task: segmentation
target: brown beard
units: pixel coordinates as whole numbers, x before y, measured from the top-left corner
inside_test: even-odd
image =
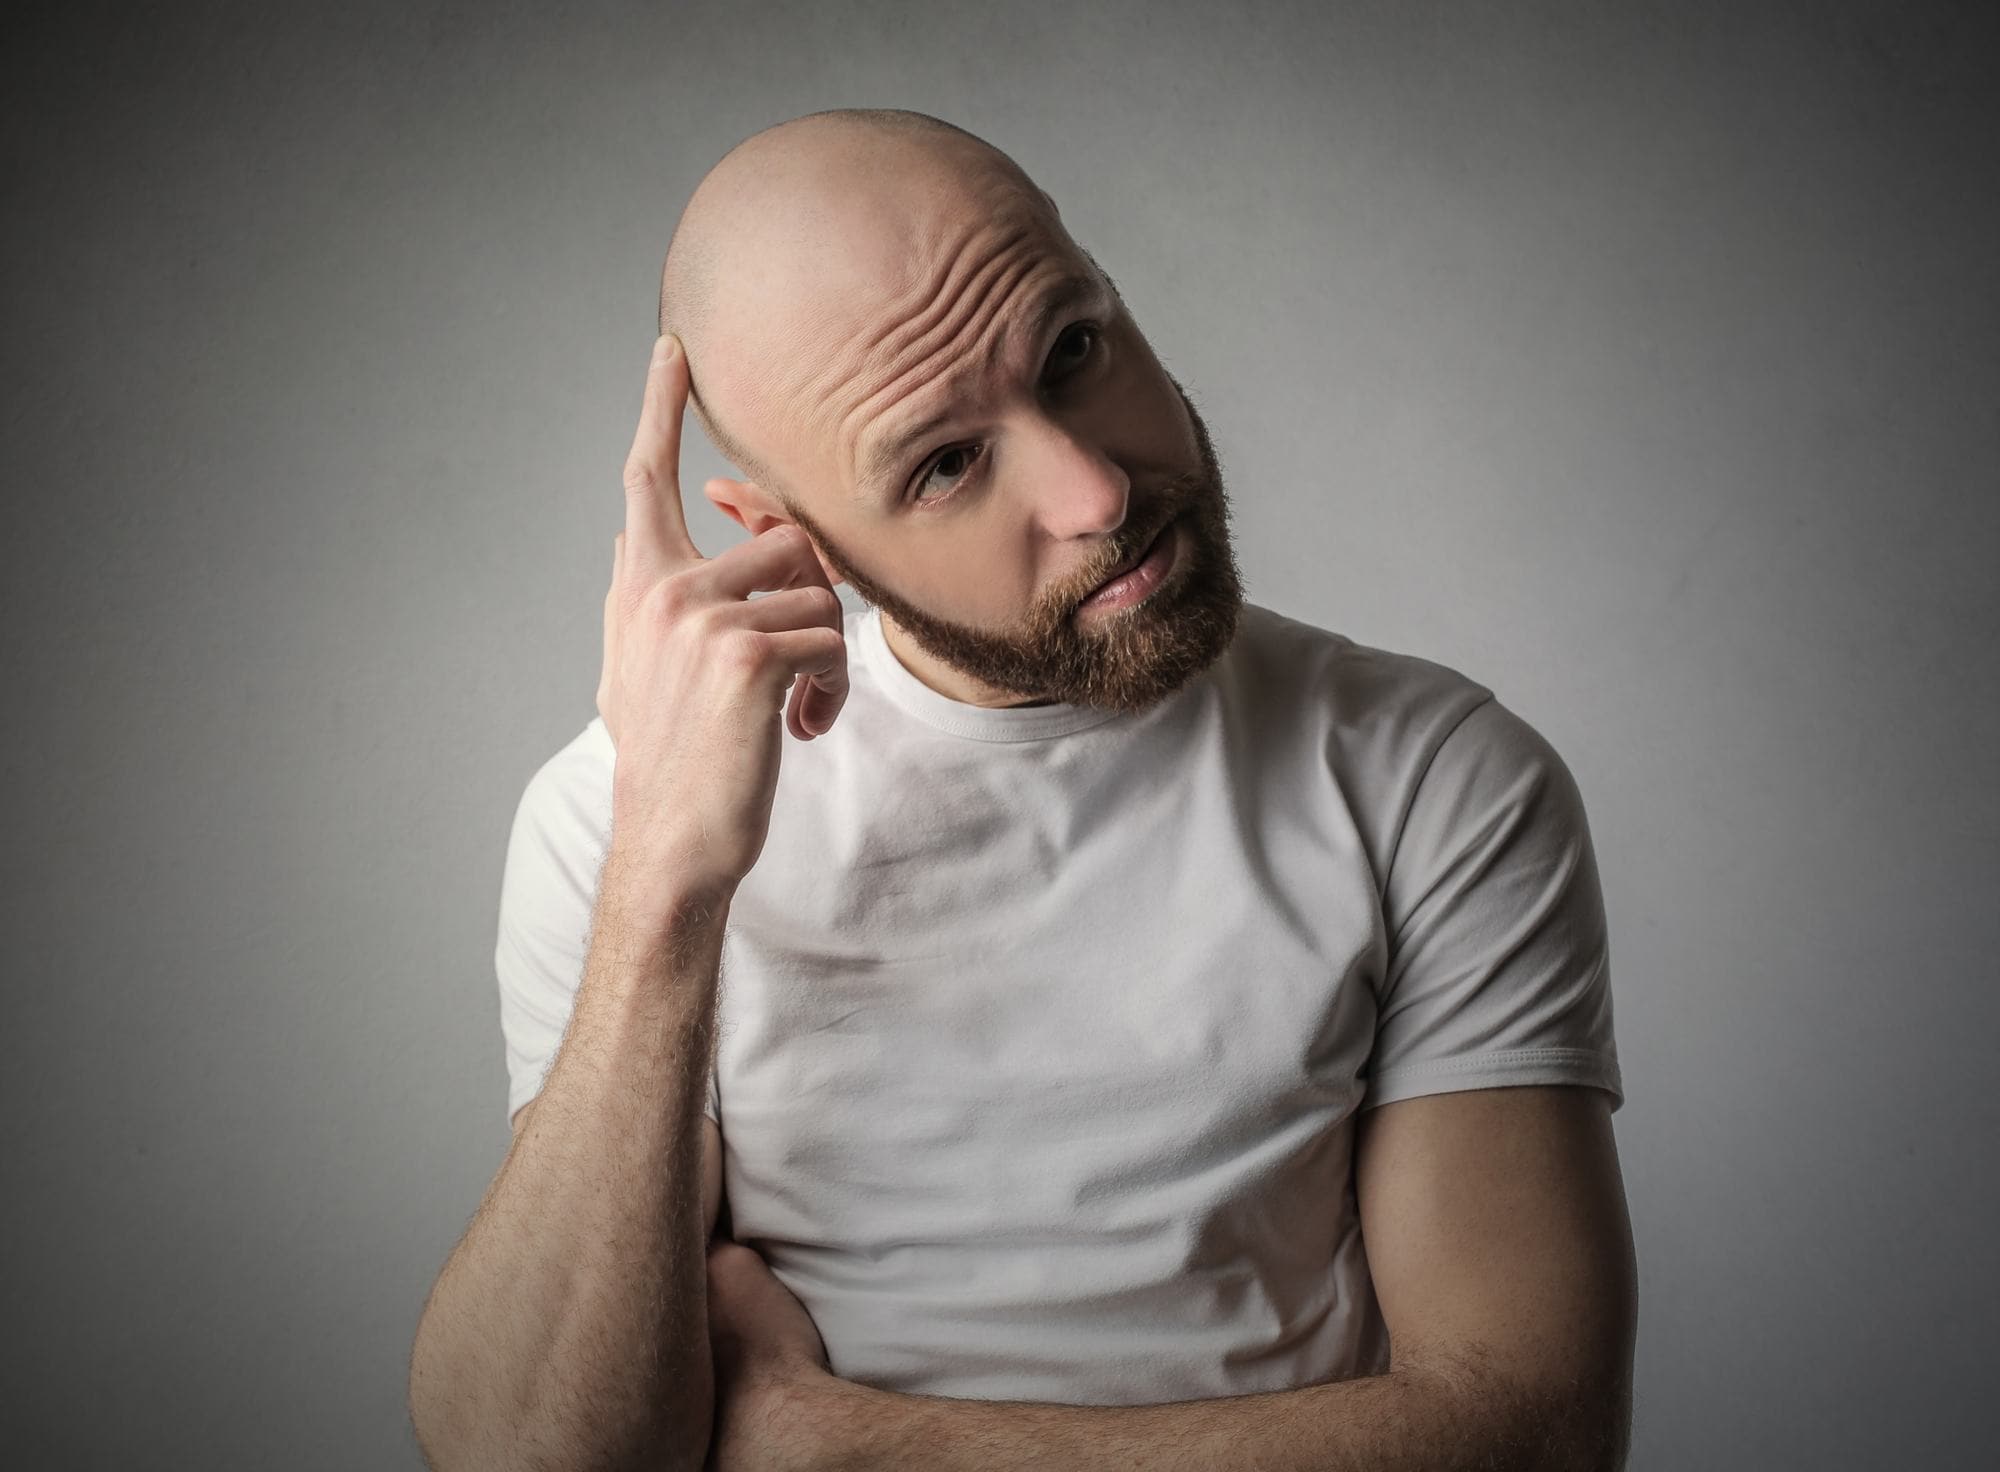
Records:
[[[1230,533],[1230,507],[1207,428],[1177,381],[1168,376],[1188,412],[1199,450],[1200,466],[1130,506],[1125,525],[1111,538],[1095,572],[1040,599],[1015,631],[988,632],[925,611],[855,569],[853,561],[797,506],[787,507],[833,566],[865,602],[883,611],[925,651],[976,681],[1024,696],[1023,704],[1062,702],[1132,713],[1146,709],[1184,685],[1225,651],[1235,632],[1244,596]],[[1179,548],[1164,582],[1141,604],[1097,616],[1088,632],[1073,617],[1080,603],[1109,573],[1145,548],[1164,526],[1178,519]]]

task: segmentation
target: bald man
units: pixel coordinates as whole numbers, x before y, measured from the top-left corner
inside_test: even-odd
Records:
[[[1602,900],[1582,799],[1560,756],[1486,687],[1443,665],[1358,644],[1244,600],[1219,464],[1203,422],[1053,203],[1007,155],[949,124],[911,112],[843,111],[794,119],[739,143],[698,185],[672,239],[606,612],[598,717],[530,779],[508,844],[497,955],[514,1143],[427,1302],[412,1357],[411,1413],[434,1467],[1615,1469],[1625,1460],[1636,1305],[1631,1237],[1609,1116],[1621,1104]],[[750,538],[710,559],[687,537],[677,473],[686,408],[742,476],[705,487]]]

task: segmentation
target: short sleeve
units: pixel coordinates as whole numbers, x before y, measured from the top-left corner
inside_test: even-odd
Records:
[[[539,1093],[560,1046],[584,969],[599,878],[609,833],[609,768],[596,749],[610,744],[594,727],[534,773],[516,807],[504,863],[494,959],[507,1072],[509,1120]],[[704,1112],[720,1121],[718,1084],[711,1069]]]
[[[1363,1108],[1420,1095],[1508,1085],[1580,1084],[1608,1091],[1613,1112],[1623,1104],[1609,981],[1607,927],[1596,860],[1580,792],[1564,761],[1533,727],[1490,695],[1457,723],[1440,743],[1415,789],[1388,867],[1383,904],[1390,941]]]

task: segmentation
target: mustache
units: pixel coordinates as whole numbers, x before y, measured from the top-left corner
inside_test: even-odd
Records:
[[[1112,541],[1100,563],[1080,576],[1073,592],[1065,602],[1072,609],[1110,578],[1114,572],[1131,564],[1165,528],[1212,491],[1210,478],[1204,469],[1198,468],[1164,483],[1148,496],[1146,519],[1136,524],[1137,530],[1124,531]],[[1128,515],[1127,526],[1134,525],[1134,519]]]

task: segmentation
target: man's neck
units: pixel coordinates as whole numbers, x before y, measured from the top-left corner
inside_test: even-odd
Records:
[[[1050,700],[1024,698],[1016,692],[995,687],[973,679],[954,667],[935,658],[918,646],[885,612],[880,617],[884,639],[892,654],[905,669],[930,689],[959,702],[987,708],[1024,707],[1052,704]]]

